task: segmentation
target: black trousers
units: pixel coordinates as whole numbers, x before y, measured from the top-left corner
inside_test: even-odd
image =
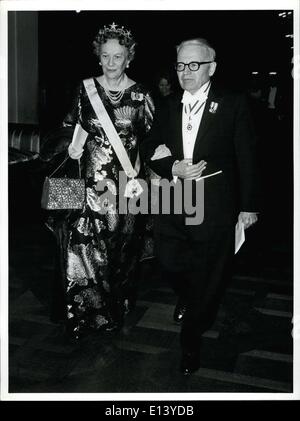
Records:
[[[180,225],[176,231],[173,226],[169,234],[156,233],[156,252],[162,271],[162,276],[169,281],[178,297],[187,303],[187,308],[183,322],[180,336],[181,346],[185,353],[199,348],[202,334],[211,327],[214,322],[227,282],[230,278],[234,253],[235,231],[234,226],[211,228],[208,236],[194,238],[191,228]]]

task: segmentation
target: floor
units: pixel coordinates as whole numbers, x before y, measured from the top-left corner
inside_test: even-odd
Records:
[[[293,341],[292,337],[293,285],[292,272],[291,227],[275,228],[270,221],[262,221],[247,234],[247,240],[236,257],[234,274],[225,295],[213,328],[204,334],[200,369],[190,377],[183,376],[178,370],[180,355],[178,335],[180,327],[172,321],[175,298],[169,286],[159,279],[156,260],[144,261],[140,282],[139,298],[135,311],[128,315],[123,330],[118,333],[94,334],[76,344],[66,341],[60,325],[49,322],[49,299],[53,274],[53,256],[54,244],[51,234],[43,224],[43,214],[29,210],[16,211],[15,200],[14,205],[14,209],[10,209],[9,277],[9,393],[17,393],[155,393],[226,392],[289,393],[293,391]]]

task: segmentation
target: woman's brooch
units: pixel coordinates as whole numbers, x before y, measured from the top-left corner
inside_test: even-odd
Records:
[[[145,98],[144,97],[143,93],[131,92],[131,99],[134,100],[141,101]]]

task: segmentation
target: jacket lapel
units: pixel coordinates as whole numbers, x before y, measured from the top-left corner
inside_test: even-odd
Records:
[[[174,157],[179,160],[183,159],[183,149],[182,126],[182,109],[181,96],[177,96],[175,100],[172,103],[172,107],[170,115],[172,119],[171,124],[171,136],[172,140],[173,152]]]
[[[215,118],[219,110],[218,111],[222,97],[220,93],[216,91],[211,87],[206,103],[203,113],[201,121],[197,135],[193,153],[194,157],[202,143],[204,137],[209,129]]]

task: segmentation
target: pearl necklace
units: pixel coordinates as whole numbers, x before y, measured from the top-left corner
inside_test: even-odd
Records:
[[[116,91],[111,91],[108,86],[108,85],[104,78],[103,81],[103,87],[106,94],[111,103],[114,105],[118,104],[121,100],[124,94],[126,88],[128,84],[128,79],[126,74],[124,74],[124,78],[122,83],[123,89]]]
[[[112,93],[111,91],[105,89],[105,92],[111,103],[114,105],[118,104],[121,100],[124,94],[125,90],[125,88],[121,91],[117,91],[116,93]]]

